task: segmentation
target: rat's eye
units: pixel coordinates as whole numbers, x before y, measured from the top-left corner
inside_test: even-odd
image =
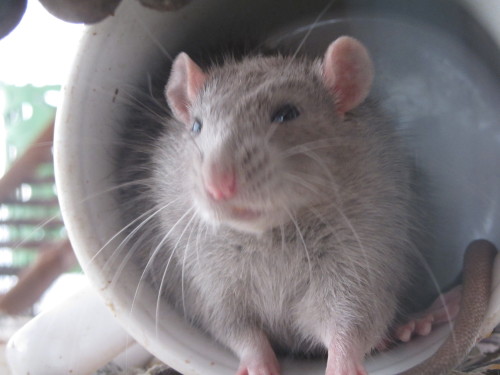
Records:
[[[203,126],[201,121],[197,119],[194,120],[191,131],[194,133],[200,133]]]
[[[271,117],[271,121],[277,123],[281,123],[292,120],[298,117],[300,114],[299,110],[293,105],[291,104],[286,104],[280,108],[276,111],[275,111]]]

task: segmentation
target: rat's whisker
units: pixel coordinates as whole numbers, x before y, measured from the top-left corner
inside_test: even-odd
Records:
[[[194,226],[198,223],[195,220],[195,225],[191,225],[191,229],[184,248],[184,254],[182,263],[181,278],[181,294],[183,314],[185,316],[187,316],[186,310],[185,297],[185,284],[184,280],[185,278],[185,270],[189,247],[191,243],[191,237],[196,226]],[[189,223],[185,226],[189,226],[191,221],[198,215],[196,211],[193,215],[193,216]]]
[[[132,246],[127,248],[127,252],[116,269],[116,270],[110,284],[113,288],[118,284],[118,280],[125,268],[127,264],[131,261],[133,257],[138,257],[137,252],[144,251],[144,248],[149,246],[150,243],[152,243],[151,239],[154,238],[154,231],[155,229],[153,225],[151,225],[141,232],[140,236],[132,241]],[[105,265],[106,266],[109,260],[108,260]],[[116,251],[114,251],[113,254],[114,255]]]
[[[148,260],[140,277],[137,288],[136,288],[132,302],[130,311],[130,315],[132,315],[137,298],[141,285],[144,281],[144,279],[155,258],[158,254],[174,230],[177,226],[193,209],[192,207],[191,209],[187,210],[170,229],[163,237],[156,247],[152,252]],[[163,208],[169,207],[166,204]]]
[[[288,68],[290,67],[291,63],[295,60],[303,46],[316,26],[318,25],[321,19],[331,7],[334,4],[335,0],[330,0],[327,4],[323,9],[318,15],[311,25],[309,26],[308,30],[297,47],[294,53],[291,57],[291,61],[287,67]]]
[[[179,199],[176,199],[158,208],[154,207],[145,212],[130,222],[108,240],[91,258],[88,262],[88,264],[92,263],[110,243],[116,239],[116,238],[133,225],[145,217],[147,218],[142,221],[140,225],[133,229],[125,238],[114,251],[113,254],[117,249],[121,249],[124,243],[136,233],[141,228],[156,216],[160,212],[176,202]]]
[[[285,159],[294,155],[310,151],[326,148],[332,148],[332,147],[345,145],[346,139],[343,138],[350,138],[348,137],[331,137],[318,140],[306,142],[293,146],[291,146],[280,153],[280,158]]]
[[[309,271],[309,280],[311,281],[313,280],[312,275],[312,266],[310,254],[305,240],[301,231],[298,223],[296,219],[293,215],[288,209],[288,208],[284,207],[285,212],[289,215],[291,221],[294,225],[296,229],[298,235],[303,246],[304,251],[307,259]]]
[[[180,234],[176,242],[171,250],[171,254],[165,267],[161,280],[158,292],[158,295],[156,303],[155,320],[155,327],[156,335],[158,335],[158,325],[160,313],[161,298],[163,293],[164,284],[166,279],[167,272],[171,261],[186,231],[196,216],[196,211],[194,207],[192,207],[182,216],[172,228],[172,229],[182,221],[191,212],[195,211],[189,220]],[[183,282],[183,277],[181,277],[181,285]],[[183,269],[180,271],[183,273]]]

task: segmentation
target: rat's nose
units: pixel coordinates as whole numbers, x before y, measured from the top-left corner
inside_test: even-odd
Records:
[[[208,194],[214,199],[218,201],[231,199],[236,193],[236,178],[233,166],[225,168],[217,165],[212,165],[205,177],[205,188]]]

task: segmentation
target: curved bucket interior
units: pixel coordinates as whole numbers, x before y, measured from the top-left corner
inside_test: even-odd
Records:
[[[484,237],[500,245],[500,107],[500,47],[460,2],[410,1],[339,1],[300,1],[291,6],[288,1],[205,1],[193,1],[179,12],[161,14],[141,7],[133,1],[123,1],[114,16],[88,30],[81,46],[65,96],[65,103],[58,115],[55,145],[58,188],[63,212],[73,244],[83,268],[127,330],[135,339],[159,358],[184,374],[233,375],[237,367],[237,359],[227,350],[188,325],[164,303],[157,306],[157,294],[140,281],[142,270],[127,260],[126,249],[119,245],[124,237],[117,234],[122,226],[113,193],[113,152],[116,148],[117,135],[125,120],[125,109],[137,87],[145,86],[150,79],[167,79],[169,62],[180,51],[191,53],[207,50],[207,46],[244,40],[251,36],[266,45],[321,56],[330,42],[340,35],[351,35],[362,41],[372,54],[376,69],[374,91],[383,107],[396,118],[418,164],[428,177],[432,193],[429,197],[437,212],[434,225],[436,240],[432,268],[439,286],[448,287],[460,273],[463,250],[472,239]],[[433,352],[447,333],[446,327],[427,337],[367,359],[367,369],[374,374],[393,374],[415,365]],[[283,374],[323,374],[325,362],[283,359]]]

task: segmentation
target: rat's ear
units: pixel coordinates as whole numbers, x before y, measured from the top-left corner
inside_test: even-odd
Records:
[[[354,108],[362,102],[368,95],[373,79],[373,63],[365,47],[358,41],[353,38],[344,36],[337,39],[329,45],[324,57],[322,66],[324,82],[331,93],[334,97],[338,113],[342,116],[348,111]]]
[[[188,125],[191,121],[189,113],[189,108],[197,97],[206,80],[207,76],[195,62],[185,53],[180,53],[173,62],[169,79],[165,89],[165,95],[168,103],[175,117],[179,120]]]

